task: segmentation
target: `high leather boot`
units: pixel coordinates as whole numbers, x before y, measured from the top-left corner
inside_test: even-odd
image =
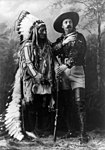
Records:
[[[65,108],[65,115],[64,113],[65,119],[64,117],[65,121],[67,128],[67,133],[61,138],[65,138],[76,137],[77,135],[74,129],[73,118],[73,102],[72,91],[68,90],[64,90],[66,91],[63,91],[63,96],[64,96],[63,100],[63,104]]]
[[[82,88],[78,88],[76,89],[75,90],[75,101],[77,112],[78,117],[79,121],[79,123],[80,127],[79,125],[80,131],[80,143],[82,144],[83,143],[87,143],[89,139],[89,137],[86,133],[86,115],[85,100],[85,90]]]

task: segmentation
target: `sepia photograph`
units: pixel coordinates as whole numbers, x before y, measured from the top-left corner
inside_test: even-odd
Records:
[[[0,150],[105,150],[105,42],[105,0],[17,0],[0,0]]]

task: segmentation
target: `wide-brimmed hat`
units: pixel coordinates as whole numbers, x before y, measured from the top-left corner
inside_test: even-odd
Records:
[[[64,32],[62,26],[62,24],[63,20],[68,19],[68,18],[72,20],[73,22],[73,27],[75,28],[79,21],[79,17],[78,13],[74,12],[68,12],[64,13],[59,16],[58,16],[53,25],[54,29],[58,32],[63,33]]]

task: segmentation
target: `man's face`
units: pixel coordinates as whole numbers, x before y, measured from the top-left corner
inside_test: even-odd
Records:
[[[64,32],[68,34],[68,33],[72,32],[73,28],[73,23],[71,19],[65,19],[64,21],[63,19],[62,26],[63,30],[64,28]]]
[[[39,38],[44,39],[45,39],[47,35],[47,31],[45,26],[41,26],[38,30],[38,32]]]

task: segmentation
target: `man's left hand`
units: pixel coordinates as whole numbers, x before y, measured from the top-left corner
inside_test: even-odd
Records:
[[[63,64],[59,66],[58,66],[55,71],[57,75],[58,76],[64,72],[67,68],[67,66]]]

